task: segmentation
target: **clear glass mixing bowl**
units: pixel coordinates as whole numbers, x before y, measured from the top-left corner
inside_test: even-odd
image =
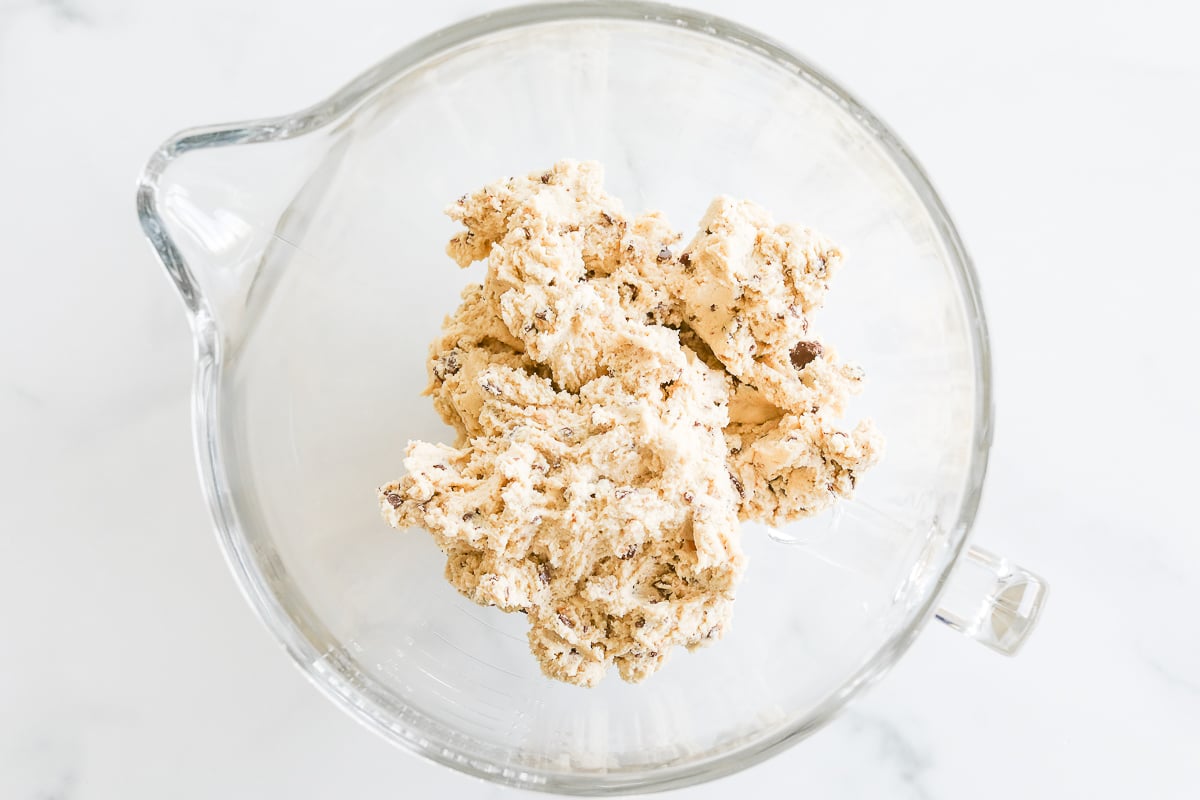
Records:
[[[168,140],[147,165],[137,193],[141,224],[184,299],[196,340],[195,433],[201,472],[222,546],[252,606],[313,682],[346,711],[401,747],[468,773],[528,788],[581,793],[640,791],[690,784],[744,768],[813,732],[859,689],[888,669],[932,615],[1007,653],[1028,633],[1046,591],[1037,577],[964,544],[978,503],[990,433],[989,365],[984,321],[969,262],[948,216],[919,167],[889,130],[837,85],[785,48],[729,22],[667,6],[584,2],[523,7],[466,21],[414,43],[316,106],[286,117],[188,130]],[[526,648],[523,617],[474,606],[442,580],[442,557],[426,534],[389,530],[376,511],[375,487],[400,475],[406,441],[452,438],[424,396],[426,348],[465,282],[480,279],[480,267],[461,272],[442,252],[455,227],[440,210],[459,195],[495,178],[539,169],[562,157],[600,160],[607,168],[607,187],[632,209],[663,209],[678,228],[690,229],[717,192],[754,199],[782,219],[812,224],[850,253],[816,325],[844,355],[866,366],[869,384],[850,416],[872,416],[888,439],[888,457],[833,514],[779,531],[744,526],[749,565],[730,634],[714,647],[676,655],[663,671],[636,687],[611,677],[590,691],[545,680]]]

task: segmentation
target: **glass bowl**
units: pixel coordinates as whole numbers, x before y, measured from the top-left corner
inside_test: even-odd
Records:
[[[138,185],[138,211],[143,228],[182,296],[196,336],[195,437],[201,474],[222,547],[249,602],[312,682],[347,712],[399,746],[472,775],[527,788],[585,794],[645,791],[691,784],[739,770],[811,734],[860,689],[889,668],[933,615],[1002,652],[1013,652],[1030,630],[1046,591],[1039,578],[965,543],[979,499],[990,435],[989,364],[984,320],[969,260],[945,210],[917,164],[887,128],[831,80],[784,48],[733,23],[665,5],[579,2],[521,7],[455,24],[403,49],[322,103],[290,116],[183,131],[153,155]],[[496,178],[540,169],[565,156],[605,164],[608,188],[632,210],[663,209],[677,229],[691,229],[714,194],[742,196],[833,237],[850,257],[815,324],[845,357],[865,365],[869,385],[848,416],[872,416],[888,441],[888,456],[833,513],[776,531],[749,524],[742,531],[749,562],[729,634],[713,647],[675,655],[665,669],[638,686],[610,677],[590,691],[545,680],[526,647],[524,617],[473,605],[442,580],[443,557],[425,533],[391,531],[378,516],[375,487],[399,476],[406,441],[453,439],[424,396],[426,349],[464,284],[481,278],[481,266],[459,271],[442,252],[455,227],[440,211],[461,194]]]

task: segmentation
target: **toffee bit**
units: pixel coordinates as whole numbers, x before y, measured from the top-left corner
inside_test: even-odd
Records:
[[[790,353],[790,359],[792,364],[797,370],[801,370],[817,358],[823,354],[823,347],[819,342],[811,341],[800,341],[793,348]]]

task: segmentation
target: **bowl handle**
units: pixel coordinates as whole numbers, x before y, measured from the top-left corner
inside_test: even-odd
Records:
[[[1005,655],[1015,655],[1035,626],[1043,609],[1048,593],[1048,585],[1041,577],[982,548],[972,546],[962,557],[939,601],[936,618],[953,629]]]

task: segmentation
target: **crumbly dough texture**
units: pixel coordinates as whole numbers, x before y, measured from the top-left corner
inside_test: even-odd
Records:
[[[428,393],[441,416],[459,434],[453,445],[413,441],[406,452],[404,477],[378,491],[382,514],[395,528],[424,527],[447,555],[446,578],[475,603],[528,614],[530,647],[548,677],[591,687],[614,665],[626,681],[640,681],[661,667],[676,644],[693,649],[723,636],[744,566],[738,520],[757,520],[776,525],[819,512],[852,493],[857,475],[878,460],[882,440],[868,421],[850,430],[839,424],[845,398],[861,386],[863,370],[838,361],[833,349],[809,331],[809,313],[819,307],[843,256],[834,245],[807,228],[775,224],[766,211],[747,201],[717,197],[686,246],[657,211],[632,217],[603,188],[599,164],[561,161],[547,171],[501,181],[459,199],[446,213],[464,226],[446,250],[462,268],[486,259],[485,282],[469,285],[430,351]]]

